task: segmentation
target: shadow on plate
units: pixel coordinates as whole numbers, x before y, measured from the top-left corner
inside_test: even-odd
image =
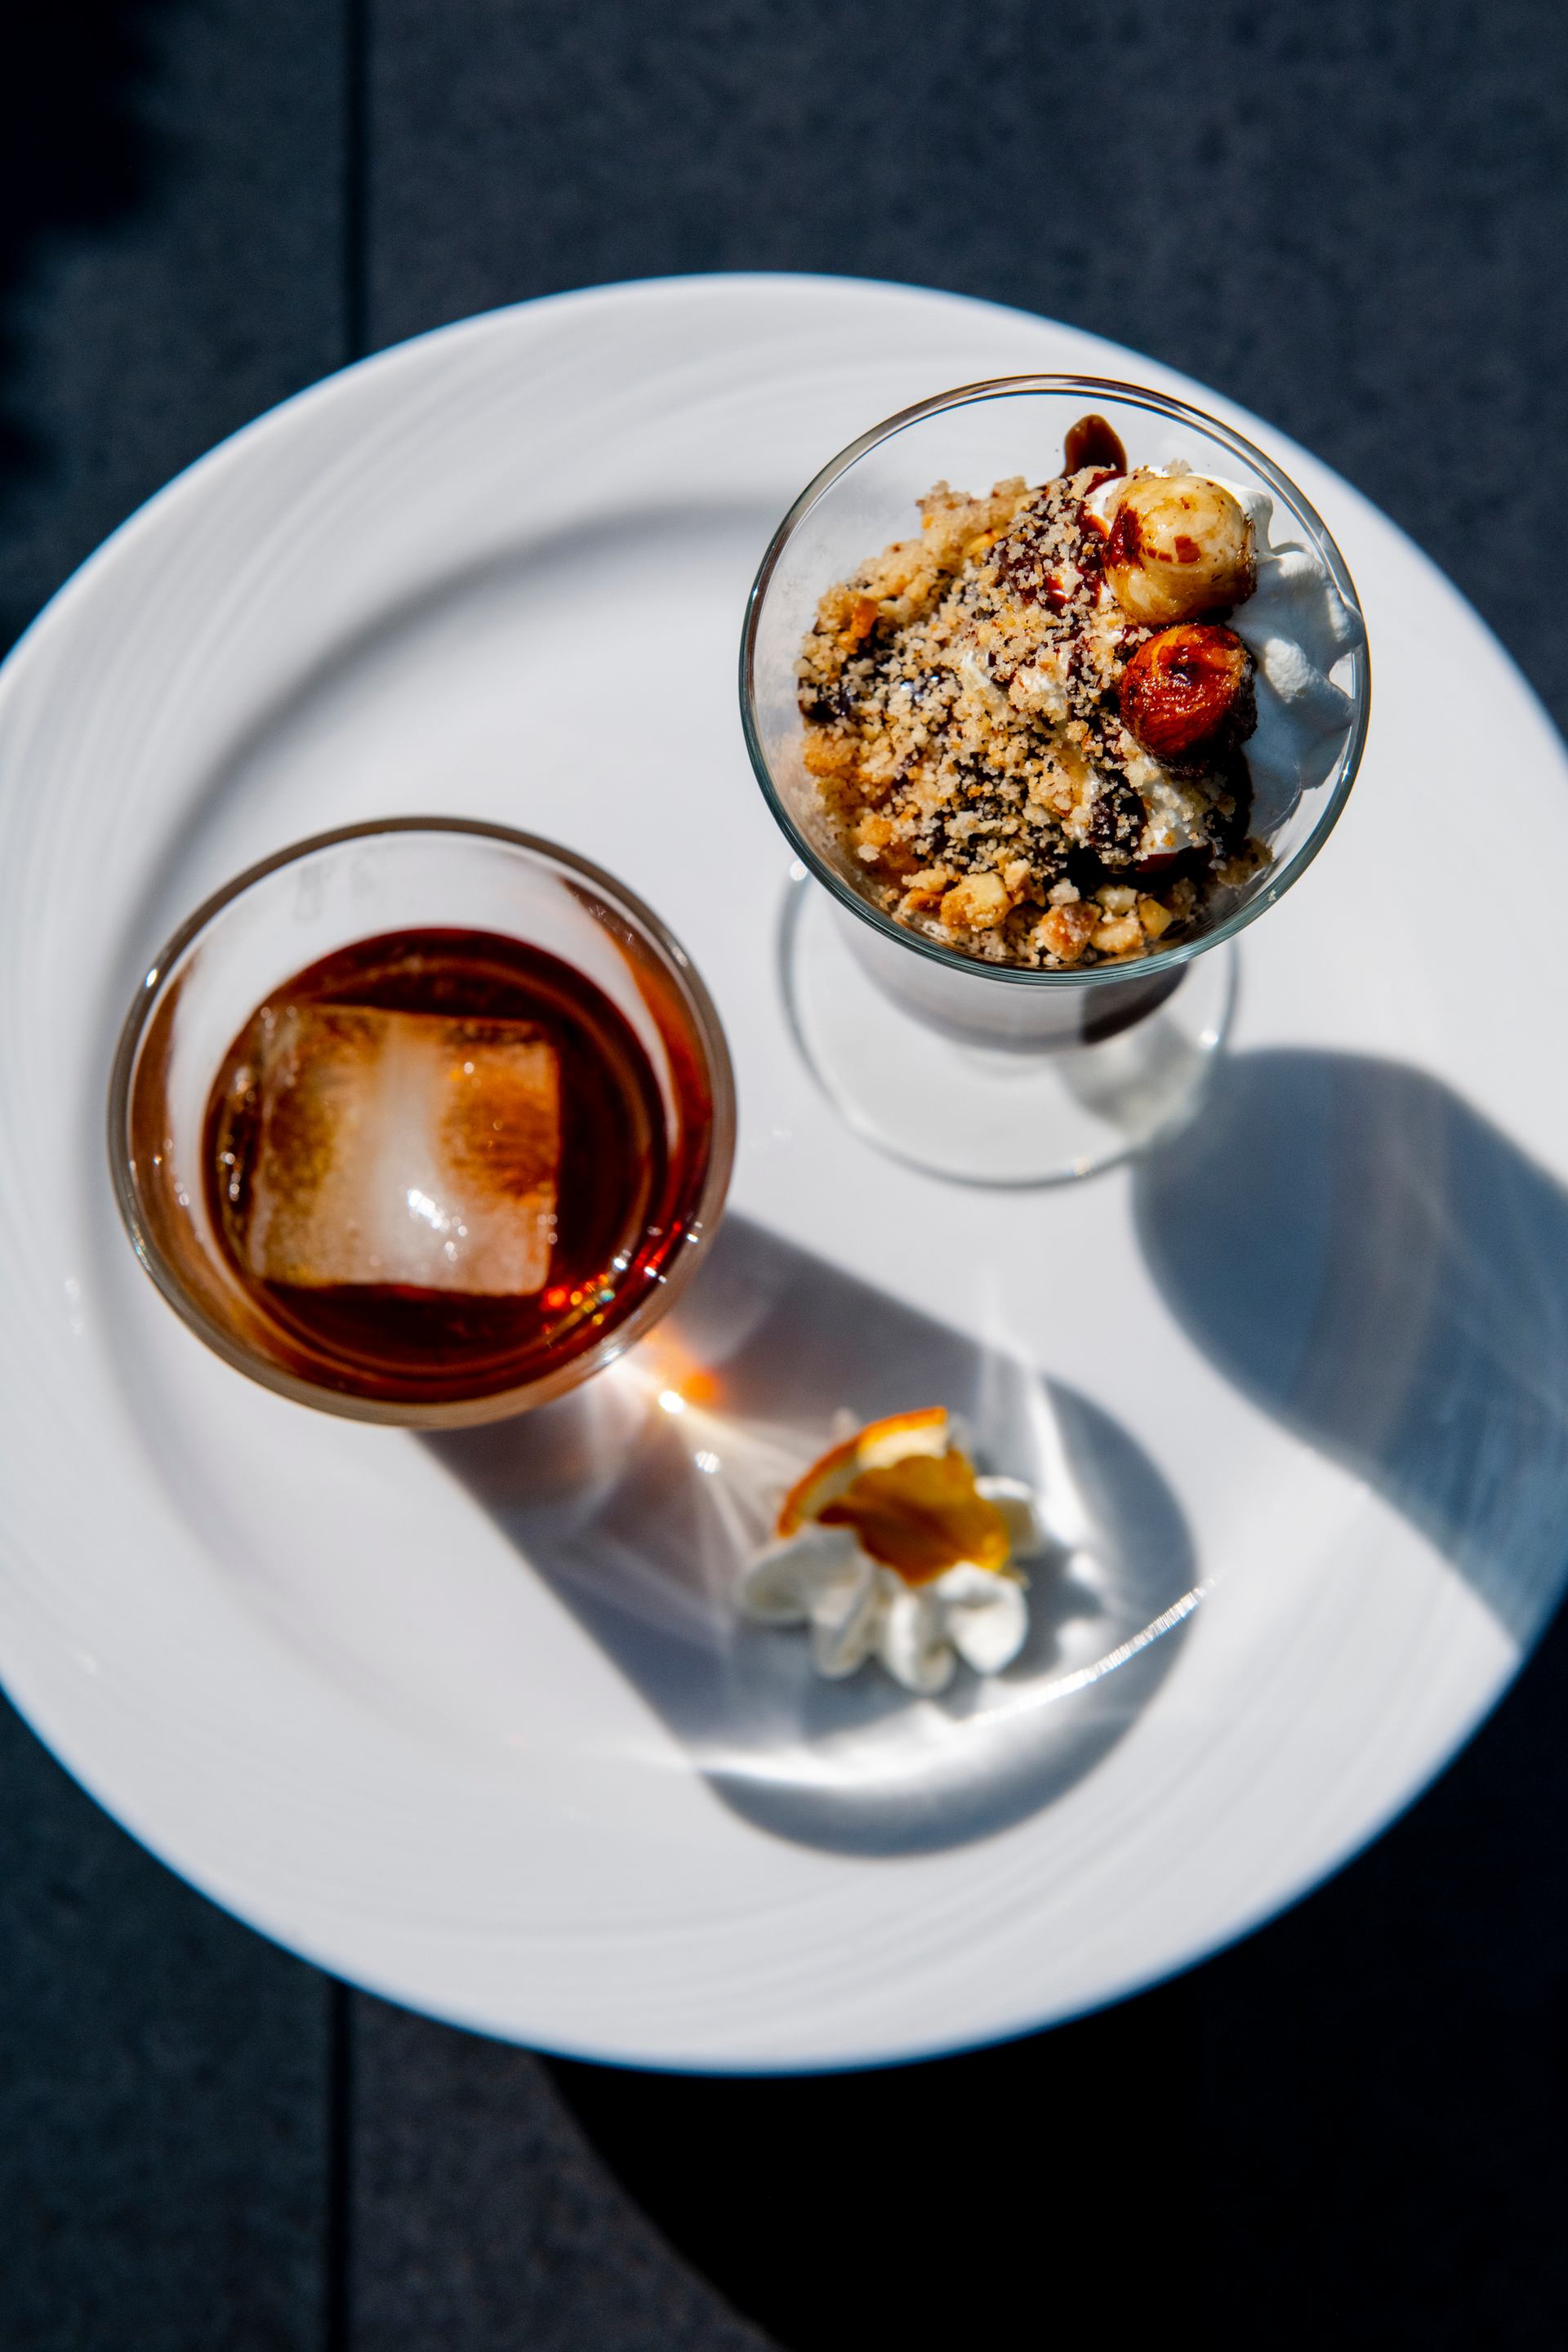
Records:
[[[1133,1192],[1141,1244],[1173,1313],[1228,1379],[1308,1441],[1366,1478],[1442,1549],[1523,1649],[1536,1639],[1561,1593],[1568,1563],[1568,1194],[1502,1134],[1440,1083],[1407,1066],[1367,1057],[1283,1049],[1237,1055],[1218,1067],[1200,1120],[1137,1171]]]
[[[819,1847],[869,1856],[936,1850],[991,1833],[1049,1803],[1090,1770],[1130,1727],[1168,1670],[1198,1587],[1191,1538],[1174,1496],[1132,1437],[1091,1403],[737,1216],[729,1218],[679,1312],[633,1356],[573,1395],[519,1421],[424,1438],[450,1474],[468,1488],[668,1727],[725,1802],[763,1829]],[[1051,1546],[1031,1564],[1031,1629],[1024,1653],[1004,1674],[981,1680],[963,1667],[937,1700],[912,1698],[871,1664],[846,1682],[826,1684],[809,1670],[805,1634],[742,1622],[731,1599],[739,1563],[768,1530],[779,1494],[826,1444],[835,1407],[868,1418],[938,1401],[965,1415],[984,1463],[1029,1479],[1043,1496]]]

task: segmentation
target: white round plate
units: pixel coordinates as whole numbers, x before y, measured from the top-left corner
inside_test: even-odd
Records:
[[[327,1968],[422,2010],[537,2045],[659,2065],[790,2070],[891,2060],[1008,2034],[1110,2000],[1210,1950],[1302,1893],[1406,1804],[1499,1696],[1557,1594],[1568,1433],[1568,1095],[1558,1081],[1560,926],[1490,849],[1548,871],[1568,813],[1562,751],[1510,664],[1450,586],[1357,494],[1280,436],[1163,367],[1055,323],[918,289],[779,276],[654,282],[545,300],[450,328],[351,369],[243,431],[153,499],[68,583],[0,679],[0,938],[8,1034],[0,1087],[4,1483],[0,1673],[40,1736],[128,1829],[222,1905]],[[773,526],[805,479],[868,423],[951,383],[1026,369],[1127,375],[1215,408],[1296,474],[1342,543],[1364,600],[1377,681],[1373,740],[1347,814],[1314,871],[1242,944],[1237,1023],[1204,1123],[1153,1162],[1062,1191],[976,1197],[880,1158],[828,1111],[789,1042],[773,961],[787,863],[742,752],[733,673],[744,591]],[[699,960],[730,1031],[742,1093],[734,1212],[684,1343],[718,1368],[720,1406],[664,1418],[647,1402],[671,1359],[614,1374],[573,1419],[437,1444],[317,1416],[253,1387],[202,1349],[153,1293],[118,1229],[103,1160],[103,1096],[116,1025],[149,956],[204,893],[295,836],[379,814],[437,811],[541,831],[607,865],[658,907]],[[963,1399],[994,1442],[1044,1467],[1078,1554],[1036,1587],[1037,1641],[1014,1678],[916,1703],[879,1684],[811,1689],[788,1633],[736,1643],[722,1587],[744,1477],[800,1454],[833,1409]]]

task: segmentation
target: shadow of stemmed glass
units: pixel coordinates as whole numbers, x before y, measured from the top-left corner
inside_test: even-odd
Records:
[[[1568,1192],[1439,1081],[1395,1062],[1322,1051],[1269,1050],[1232,1056],[1216,1070],[1200,1120],[1136,1171],[1133,1200],[1140,1239],[1151,1269],[1176,1318],[1228,1378],[1288,1426],[1367,1480],[1412,1519],[1468,1581],[1523,1651],[1535,1641],[1561,1594],[1568,1567]]]
[[[937,1850],[990,1833],[1048,1804],[1094,1767],[1128,1728],[1168,1671],[1198,1586],[1191,1538],[1172,1492],[1137,1443],[1097,1405],[742,1218],[729,1218],[683,1305],[647,1345],[579,1391],[518,1421],[425,1438],[447,1470],[468,1489],[675,1735],[720,1798],[757,1826],[804,1843],[863,1856]],[[748,1624],[733,1605],[739,1566],[767,1532],[779,1494],[827,1441],[829,1414],[847,1405],[862,1420],[940,1401],[969,1422],[982,1460],[1029,1480],[1044,1498],[1050,1541],[1031,1573],[1030,1633],[1023,1654],[1002,1675],[980,1679],[963,1668],[938,1699],[914,1699],[874,1666],[831,1685],[811,1673],[804,1633]]]

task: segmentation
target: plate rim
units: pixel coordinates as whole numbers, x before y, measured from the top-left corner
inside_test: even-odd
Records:
[[[392,372],[412,353],[495,333],[509,320],[572,310],[603,309],[699,289],[717,298],[739,289],[763,296],[783,289],[886,291],[1049,331],[1052,328],[1142,363],[1142,355],[1078,328],[1009,306],[897,280],[853,278],[810,272],[685,273],[569,289],[452,320],[363,358],[295,393],[203,453],[128,516],[61,584],[19,636],[0,669],[0,710],[69,617],[75,596],[110,568],[173,506],[201,495],[203,485],[221,468],[242,463],[247,449],[287,429],[305,404],[321,407],[371,371]],[[897,2064],[955,2050],[993,2045],[1114,2003],[1142,1988],[1184,1972],[1234,1944],[1325,1882],[1410,1809],[1499,1704],[1529,1653],[1524,1649],[1413,1785],[1327,1864],[1312,1867],[1284,1899],[1268,1895],[1218,1937],[1205,1935],[1184,1958],[1131,1972],[1092,2000],[1010,2023],[987,2035],[900,2041],[899,2047],[834,2058],[723,2059],[629,2054],[626,2049],[557,2039],[533,2043],[606,2063],[701,2074],[827,2073]],[[264,1912],[221,1891],[211,1877],[169,1852],[157,1833],[136,1825],[135,1806],[122,1805],[71,1760],[71,1742],[17,1695],[8,1656],[5,1686],[34,1732],[101,1808],[188,1884],[274,1943],[330,1973],[341,1973],[331,1958],[297,1931],[266,1925]],[[445,2011],[374,1980],[357,1965],[351,1979],[392,2000],[500,2038],[516,2039],[506,2027],[465,2012],[459,2001]],[[1452,596],[1459,593],[1399,527],[1346,483],[1343,489],[1409,547]],[[1464,604],[1472,624],[1484,630],[1543,720],[1547,717],[1532,688],[1479,615]],[[1238,403],[1214,394],[1221,414],[1251,419]],[[1149,361],[1161,381],[1192,382],[1179,371]],[[1295,449],[1289,436],[1264,425],[1272,445]],[[9,1547],[12,1534],[0,1513],[0,1538]],[[1312,467],[1342,478],[1313,457]]]

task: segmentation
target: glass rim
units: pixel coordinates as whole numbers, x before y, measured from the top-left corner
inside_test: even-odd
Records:
[[[575,1388],[627,1349],[675,1304],[711,1244],[727,1193],[735,1153],[736,1108],[733,1068],[725,1034],[710,993],[692,960],[662,919],[630,888],[592,861],[540,835],[481,820],[437,815],[410,815],[366,821],[305,836],[247,867],[205,898],[169,938],[142,975],[119,1032],[106,1103],[108,1155],[117,1206],[135,1255],[160,1294],[192,1331],[231,1367],[279,1394],[343,1418],[416,1428],[458,1427],[507,1418]],[[313,854],[357,840],[396,835],[433,833],[476,837],[567,869],[635,924],[671,972],[690,1013],[710,1082],[711,1104],[708,1162],[697,1207],[700,1235],[684,1247],[663,1281],[619,1324],[558,1370],[508,1389],[430,1403],[356,1396],[298,1377],[238,1342],[190,1296],[145,1223],[127,1145],[132,1086],[142,1039],[174,969],[216,918],[258,883]]]
[[[740,653],[740,696],[744,740],[757,782],[794,854],[837,901],[881,935],[951,971],[1014,986],[1083,990],[1147,980],[1234,938],[1280,899],[1317,856],[1342,813],[1361,765],[1371,718],[1371,668],[1363,608],[1342,553],[1314,505],[1268,454],[1229,425],[1178,397],[1114,379],[1046,373],[990,378],[956,387],[904,408],[862,433],[825,465],[795,499],[773,535],[748,594]],[[774,782],[757,722],[755,701],[755,646],[763,610],[784,551],[803,520],[864,455],[912,425],[950,409],[1012,396],[1066,393],[1098,395],[1193,425],[1254,467],[1313,539],[1338,595],[1361,625],[1360,641],[1349,650],[1352,717],[1335,785],[1279,877],[1202,934],[1129,962],[1050,971],[984,960],[948,947],[898,921],[853,888],[804,835]]]

